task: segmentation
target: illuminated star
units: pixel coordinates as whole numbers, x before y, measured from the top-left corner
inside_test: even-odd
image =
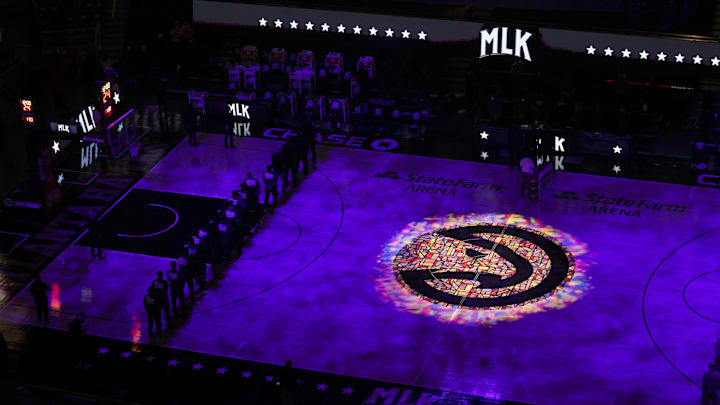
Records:
[[[118,131],[119,133],[123,131],[124,127],[124,123],[121,121],[118,127]]]
[[[120,94],[118,92],[114,92],[114,94],[113,99],[115,104],[121,103],[120,102]]]
[[[168,366],[173,366],[173,367],[178,365],[180,363],[177,359],[173,359],[168,362]]]
[[[345,28],[347,28],[343,25],[341,24],[337,26],[337,31],[341,33],[345,33]]]
[[[604,48],[604,55],[607,56],[612,56],[614,51],[614,50],[609,47],[608,46],[605,50]]]
[[[267,20],[263,18],[262,18],[258,20],[260,25],[260,26],[264,27],[267,26]]]
[[[266,376],[265,379],[266,382],[272,382],[274,380],[274,376]]]
[[[377,34],[377,30],[378,31],[375,27],[371,27],[369,30],[369,35],[374,36],[378,35]]]
[[[657,57],[658,61],[665,61],[667,55],[662,52],[662,51],[656,55],[658,56]]]
[[[281,20],[277,19],[274,22],[275,28],[281,28],[283,23]]]
[[[486,140],[487,140],[489,135],[486,131],[482,131],[479,135],[480,135],[481,139]]]
[[[53,145],[52,148],[54,152],[55,153],[57,154],[59,152],[60,148],[59,142],[57,141],[53,141]]]
[[[720,66],[720,59],[719,59],[716,57],[714,57],[711,61],[712,66]]]
[[[696,55],[696,56],[692,58],[694,62],[694,64],[701,64],[703,59],[703,58],[698,55]]]
[[[392,37],[394,33],[394,32],[391,28],[388,28],[386,31],[385,29],[386,37]]]
[[[614,165],[612,170],[617,174],[621,171],[621,170],[620,166],[616,165]]]
[[[408,30],[404,30],[400,33],[402,34],[402,38],[406,39],[410,38],[410,32],[406,31]]]
[[[354,29],[353,30],[354,34],[360,34],[362,30],[362,28],[357,25],[356,26],[352,28]]]
[[[343,388],[342,393],[342,394],[347,395],[349,395],[353,393],[355,391],[350,387],[346,387],[348,388]]]
[[[249,379],[252,375],[253,374],[249,371],[246,371],[241,373],[241,377],[244,378]]]
[[[639,53],[640,57],[640,59],[647,59],[649,54],[649,53],[644,50]]]
[[[424,31],[420,31],[418,34],[419,39],[421,40],[425,40],[427,35]]]
[[[330,27],[327,23],[324,23],[321,25],[322,31],[327,32],[328,32],[328,31]]]
[[[316,388],[318,390],[326,391],[325,390],[329,387],[324,383],[320,384],[318,384]]]
[[[121,357],[126,358],[126,359],[130,357],[132,353],[128,351],[121,353]]]
[[[630,52],[627,48],[621,51],[622,55],[622,57],[627,58],[629,58],[631,54],[631,50]]]
[[[481,157],[484,159],[482,160],[486,160],[489,156],[487,152],[483,151],[482,150]]]
[[[619,145],[615,145],[617,146],[613,147],[613,153],[618,154],[620,154],[622,150],[622,149]]]
[[[306,28],[306,30],[313,30],[314,24],[310,21],[305,24]]]
[[[192,364],[192,370],[200,370],[205,367],[204,366],[202,363]]]
[[[100,354],[104,355],[105,354],[109,352],[109,349],[106,347],[102,347],[104,348],[100,348],[97,353]]]
[[[685,57],[681,54],[679,52],[679,54],[675,56],[675,61],[679,63],[682,63],[684,61]]]
[[[220,367],[222,368],[217,368],[216,370],[216,374],[222,374],[224,375],[228,370],[224,367]]]
[[[298,23],[294,20],[293,20],[288,24],[290,24],[290,28],[293,29],[297,29],[298,27]]]
[[[590,46],[586,48],[588,56],[589,55],[595,55],[596,48],[594,48],[591,44]]]
[[[61,185],[63,180],[64,180],[64,173],[61,172],[57,179],[58,184]]]

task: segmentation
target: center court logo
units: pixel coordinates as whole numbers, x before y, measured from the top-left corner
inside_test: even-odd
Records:
[[[587,253],[587,248],[568,234],[542,224],[537,220],[516,215],[498,214],[469,214],[427,218],[423,221],[411,223],[387,244],[379,260],[381,275],[376,281],[376,287],[386,302],[392,303],[399,309],[433,316],[445,322],[493,324],[502,320],[516,320],[528,314],[546,310],[563,308],[581,297],[588,288],[585,265],[577,258]]]

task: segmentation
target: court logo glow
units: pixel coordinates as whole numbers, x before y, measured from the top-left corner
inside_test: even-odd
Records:
[[[589,288],[586,266],[580,258],[587,253],[587,247],[570,235],[536,220],[518,215],[498,214],[468,214],[426,218],[422,221],[410,223],[387,243],[379,259],[381,275],[376,279],[376,288],[385,302],[391,302],[400,310],[432,316],[442,321],[455,323],[492,325],[500,321],[517,320],[528,314],[554,309],[562,309],[581,298]]]

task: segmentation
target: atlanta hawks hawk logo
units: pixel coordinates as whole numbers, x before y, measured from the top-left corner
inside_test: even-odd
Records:
[[[570,251],[551,238],[537,231],[519,226],[506,226],[495,224],[475,224],[452,228],[445,228],[422,234],[399,250],[393,261],[393,271],[397,280],[417,294],[436,303],[475,309],[500,309],[523,305],[540,300],[547,296],[552,295],[574,276],[575,261]]]

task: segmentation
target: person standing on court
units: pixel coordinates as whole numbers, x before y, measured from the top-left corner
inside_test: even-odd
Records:
[[[252,210],[256,210],[257,206],[259,203],[259,185],[258,180],[253,177],[251,172],[247,172],[247,177],[244,183],[248,200],[249,200],[249,208]]]
[[[529,157],[529,153],[526,153],[520,161],[521,174],[522,198],[526,198],[528,196],[530,188],[532,176],[535,166],[533,159]]]
[[[144,298],[144,306],[146,310],[148,319],[148,333],[152,338],[153,332],[153,325],[155,323],[158,337],[162,338],[161,316],[159,303],[157,302],[157,298],[155,294],[154,288],[152,286],[147,288],[147,293]]]
[[[224,129],[224,136],[225,134],[224,140],[225,148],[234,148],[234,136],[233,132],[229,123],[226,123]]]
[[[298,131],[298,136],[292,138],[291,142],[293,142],[295,148],[298,155],[298,160],[302,163],[303,169],[303,174],[305,178],[309,173],[308,161],[308,157],[310,146],[306,139],[302,134],[302,131]]]
[[[181,280],[182,279],[183,283],[187,284],[189,297],[192,302],[196,301],[195,300],[194,289],[194,281],[192,271],[188,263],[187,256],[187,252],[182,255],[177,259],[179,270]],[[183,287],[184,290],[184,284]]]
[[[184,282],[180,274],[177,269],[177,264],[175,261],[171,261],[170,265],[171,269],[167,271],[166,275],[170,288],[171,306],[173,314],[177,316],[178,312],[177,307],[179,306],[182,314],[185,315],[184,298]]]
[[[292,179],[293,187],[298,186],[299,182],[298,177],[299,163],[298,154],[292,141],[286,141],[281,149],[285,158],[285,163],[289,170],[286,171],[286,176],[288,171],[292,175]]]
[[[316,143],[317,143],[315,135],[315,129],[310,120],[308,118],[303,126],[301,135],[305,140],[308,146],[309,150],[312,154],[312,159],[313,167],[316,168]]]
[[[718,398],[717,393],[720,388],[720,373],[718,369],[718,365],[714,363],[710,363],[708,366],[708,370],[702,375],[702,396],[701,401],[702,405],[718,405]]]
[[[49,290],[49,286],[42,281],[39,275],[37,275],[34,280],[29,289],[30,293],[34,300],[36,307],[38,323],[49,324],[48,307],[48,302],[47,291]]]
[[[96,217],[94,211],[88,211],[88,218],[87,223],[90,242],[91,255],[93,259],[96,258],[96,250],[97,252],[97,257],[100,259],[104,259],[101,248],[103,241],[103,231],[99,225]]]
[[[287,190],[287,170],[286,159],[282,150],[272,154],[271,161],[274,173],[280,178],[281,186],[281,190],[284,196]]]
[[[168,291],[169,287],[167,281],[163,279],[163,271],[157,271],[157,278],[152,282],[152,286],[156,296],[156,300],[159,307],[165,312],[167,327],[169,328],[171,320],[170,314],[170,310],[168,296]]]
[[[268,206],[270,195],[272,195],[273,203],[273,207],[277,207],[277,177],[273,169],[273,165],[267,165],[265,172],[263,174],[263,180],[265,187],[264,205]]]
[[[187,103],[184,116],[186,129],[188,133],[188,140],[190,146],[197,146],[197,117],[196,112],[193,107]]]

